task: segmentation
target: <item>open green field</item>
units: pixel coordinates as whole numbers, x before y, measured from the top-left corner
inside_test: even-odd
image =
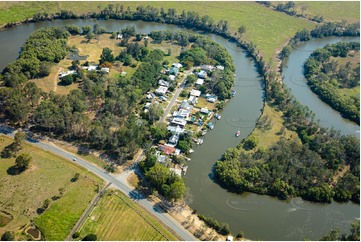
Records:
[[[47,239],[63,240],[69,232],[96,193],[97,184],[102,181],[90,173],[70,162],[51,153],[28,144],[26,144],[24,148],[20,153],[30,153],[33,159],[29,169],[18,175],[8,175],[7,170],[14,165],[15,158],[5,159],[0,158],[0,209],[12,215],[13,219],[4,227],[0,227],[0,235],[8,230],[16,232],[21,236],[21,227],[29,224],[30,220],[34,219],[36,224],[45,235]],[[0,135],[0,151],[6,146],[13,142],[13,140],[4,135]],[[45,199],[51,199],[50,207],[43,213],[39,217],[37,210],[41,208]],[[64,195],[55,201],[50,198],[59,196],[59,188],[64,188]],[[80,179],[76,182],[71,182],[71,178],[74,177],[75,173],[80,173]],[[22,236],[18,239],[24,239]]]
[[[195,11],[203,15],[210,15],[217,23],[220,19],[229,21],[230,32],[236,32],[239,26],[244,25],[247,29],[244,35],[244,39],[255,44],[260,51],[264,56],[265,60],[269,60],[274,56],[275,50],[280,50],[290,37],[292,37],[296,32],[305,28],[313,28],[316,24],[306,20],[293,17],[272,10],[254,2],[182,2],[162,2],[119,2],[125,8],[129,7],[133,9],[140,5],[149,5],[160,8],[163,7],[164,9],[173,8],[177,9],[177,14],[181,14],[182,10],[189,11]],[[11,5],[0,2],[0,9],[4,9],[0,14],[0,25],[10,22],[18,21],[27,18],[31,18],[34,13],[45,10],[49,13],[60,11],[62,9],[70,10],[77,13],[81,13],[93,11],[99,11],[109,4],[109,2],[47,2],[44,6],[39,3],[27,3],[23,2],[18,5]],[[115,5],[118,2],[111,2]],[[6,7],[1,6],[2,4]]]
[[[282,112],[278,111],[271,107],[267,104],[265,104],[264,110],[260,119],[267,117],[267,123],[269,123],[269,128],[261,128],[257,126],[252,133],[257,138],[259,142],[257,146],[259,148],[268,149],[272,145],[281,139],[281,137],[292,140],[296,139],[300,141],[296,132],[291,131],[284,127],[283,122],[282,116]],[[279,132],[284,128],[283,135]]]
[[[318,15],[323,17],[325,21],[340,21],[345,20],[351,23],[360,21],[360,2],[358,1],[310,1],[304,2],[296,2],[296,10],[298,13],[302,13],[302,7],[305,7],[304,14],[308,17],[313,17]]]
[[[109,192],[103,196],[87,219],[80,230],[81,238],[90,233],[96,233],[98,240],[111,240],[115,241],[124,240],[153,241],[178,240],[174,235],[165,229],[162,225],[143,210],[138,208],[136,209],[142,216],[141,216],[132,209],[136,207],[133,202],[122,194],[118,192],[113,193]],[[168,238],[167,239],[148,223],[147,220]],[[127,201],[128,204],[131,204],[132,208],[129,207],[123,200]],[[142,217],[144,216],[146,220]]]

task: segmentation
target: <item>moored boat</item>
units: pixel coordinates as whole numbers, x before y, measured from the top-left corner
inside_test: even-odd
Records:
[[[240,134],[240,131],[238,130],[235,135],[237,138]]]

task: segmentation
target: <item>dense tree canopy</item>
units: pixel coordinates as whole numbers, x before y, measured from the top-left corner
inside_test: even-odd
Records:
[[[341,42],[333,45],[328,45],[324,48],[318,49],[312,53],[309,59],[305,62],[304,67],[308,85],[310,86],[312,91],[316,93],[320,98],[342,114],[346,118],[347,118],[357,123],[361,122],[359,113],[360,107],[360,101],[359,94],[348,97],[342,96],[339,91],[341,89],[351,89],[359,86],[360,74],[360,67],[359,63],[356,67],[351,67],[351,63],[347,61],[346,65],[339,64],[336,58],[343,58],[347,57],[349,52],[359,52],[360,44],[356,42],[344,43]]]

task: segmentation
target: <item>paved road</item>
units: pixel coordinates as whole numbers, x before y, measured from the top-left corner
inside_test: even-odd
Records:
[[[36,146],[61,156],[83,167],[89,171],[97,175],[107,183],[112,183],[112,186],[119,190],[139,204],[148,211],[159,219],[170,228],[185,241],[193,241],[197,240],[190,232],[185,229],[168,214],[162,210],[159,206],[155,206],[145,198],[142,194],[137,191],[132,189],[126,182],[119,180],[115,177],[107,172],[93,165],[78,157],[75,157],[73,154],[69,153],[54,145],[48,144],[34,139],[28,138],[27,141]],[[10,137],[14,137],[13,129],[2,126],[0,126],[0,132]]]
[[[184,82],[187,76],[191,73],[192,73],[193,69],[193,68],[190,70],[186,71],[186,72],[182,81],[179,87],[176,91],[174,95],[170,101],[170,102],[167,107],[165,111],[164,112],[163,116],[161,117],[160,122],[165,122],[167,116],[174,104],[181,92],[184,88],[185,86],[185,82]]]

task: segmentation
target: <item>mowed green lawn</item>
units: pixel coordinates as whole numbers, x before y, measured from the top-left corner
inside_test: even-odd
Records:
[[[280,50],[289,38],[293,37],[296,32],[305,28],[312,29],[316,24],[304,19],[292,17],[272,10],[254,2],[231,2],[170,2],[162,2],[119,2],[126,9],[128,6],[133,9],[140,5],[150,5],[159,8],[163,7],[164,9],[175,8],[180,15],[182,11],[197,11],[201,16],[209,15],[217,22],[222,19],[229,21],[230,32],[236,32],[239,26],[243,25],[247,28],[244,36],[244,40],[254,43],[263,55],[266,61],[273,57],[276,50]],[[47,2],[46,8],[40,3],[22,3],[18,5],[11,5],[0,13],[0,25],[10,22],[32,17],[34,13],[45,10],[49,13],[58,11],[62,9],[67,9],[79,13],[95,11],[99,11],[108,5],[110,2]],[[117,2],[110,3],[116,5]]]
[[[29,169],[18,175],[8,175],[7,170],[14,165],[15,158],[7,159],[0,158],[0,209],[12,214],[14,218],[11,222],[4,227],[0,227],[0,234],[8,230],[20,233],[19,228],[29,223],[31,219],[35,219],[35,224],[39,227],[47,240],[64,240],[73,226],[78,220],[80,216],[96,193],[97,184],[101,182],[101,180],[85,170],[62,158],[51,153],[28,144],[26,144],[24,148],[19,154],[24,153],[29,153],[33,159]],[[0,151],[6,146],[13,142],[13,140],[4,135],[0,135]],[[51,203],[49,207],[44,213],[39,216],[36,209],[41,208],[45,199],[50,199]],[[60,199],[53,201],[51,198],[59,195],[59,188],[64,188],[64,194]],[[80,173],[80,179],[76,182],[71,182],[71,179],[76,173]]]
[[[126,240],[151,241],[178,240],[175,236],[166,229],[146,212],[138,207],[129,199],[119,192],[116,193],[123,198],[121,199],[110,192],[103,196],[85,222],[80,230],[80,237],[82,238],[88,234],[93,233],[97,235],[98,240],[109,240],[113,241]],[[132,207],[137,209],[142,215],[146,217],[148,221],[165,235],[167,239],[155,229],[137,213],[125,203],[122,199],[125,199]]]

